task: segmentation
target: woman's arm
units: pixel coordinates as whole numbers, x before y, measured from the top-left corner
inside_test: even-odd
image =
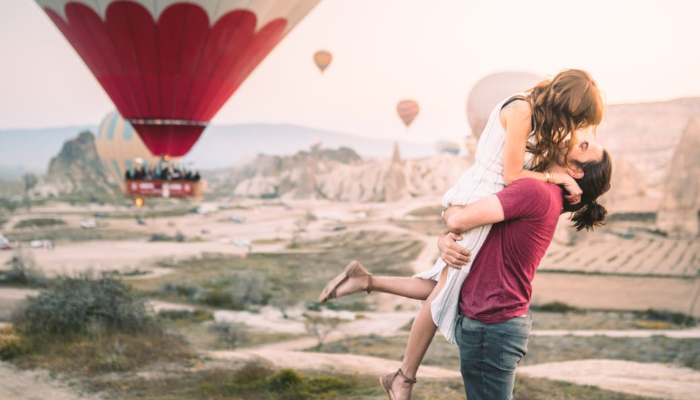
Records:
[[[532,111],[526,101],[513,101],[500,111],[500,121],[506,130],[503,163],[504,184],[508,186],[517,180],[524,178],[533,178],[543,182],[563,185],[569,194],[565,196],[570,203],[575,204],[580,201],[581,189],[572,177],[558,169],[554,169],[545,173],[532,171],[523,168],[528,136],[532,128],[531,123]]]
[[[503,161],[504,169],[504,181],[507,186],[516,180],[528,177],[537,179],[544,182],[546,181],[544,173],[530,171],[523,168],[526,150],[527,140],[528,136],[532,129],[531,124],[532,111],[526,101],[514,100],[500,111],[500,121],[506,130]]]

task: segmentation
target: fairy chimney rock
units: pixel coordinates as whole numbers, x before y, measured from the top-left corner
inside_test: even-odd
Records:
[[[692,238],[697,237],[700,233],[700,117],[691,117],[688,122],[681,138],[680,142],[671,159],[667,174],[662,203],[659,210],[657,221],[659,228],[667,232],[671,236]]]

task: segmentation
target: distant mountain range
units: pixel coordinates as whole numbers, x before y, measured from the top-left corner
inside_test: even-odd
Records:
[[[321,141],[323,147],[336,148],[343,146],[351,148],[364,158],[391,157],[394,142],[390,140],[382,140],[286,124],[246,124],[215,126],[209,127],[184,161],[191,162],[193,168],[204,169],[226,168],[241,164],[262,153],[269,155],[292,155],[301,150],[308,150],[312,144]],[[45,173],[50,159],[58,154],[64,142],[74,138],[83,130],[95,131],[97,126],[74,126],[57,128],[0,130],[0,177],[18,176],[25,172]],[[420,158],[435,154],[434,146],[407,142],[399,142],[402,158]]]

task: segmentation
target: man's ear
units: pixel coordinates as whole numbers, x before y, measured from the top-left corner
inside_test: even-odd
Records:
[[[579,179],[583,178],[584,174],[583,170],[577,166],[575,165],[571,165],[567,170],[568,174],[575,179]]]

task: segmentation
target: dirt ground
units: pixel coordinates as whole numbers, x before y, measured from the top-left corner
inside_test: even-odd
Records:
[[[71,386],[71,382],[66,382],[51,378],[47,372],[43,371],[34,371],[20,370],[8,363],[4,362],[0,362],[0,399],[8,400],[99,400],[103,397],[96,395],[82,392],[75,386]]]
[[[244,256],[250,249],[234,244],[242,240],[250,242],[254,252],[280,252],[295,238],[313,240],[350,231],[371,230],[384,232],[387,238],[409,238],[424,243],[425,247],[411,264],[412,271],[419,272],[428,269],[435,263],[437,252],[433,218],[405,217],[413,210],[440,203],[438,198],[421,198],[395,205],[375,204],[346,204],[323,201],[293,201],[283,205],[258,201],[243,201],[234,208],[219,210],[213,202],[210,213],[146,219],[146,225],[137,225],[133,219],[106,218],[110,229],[142,234],[139,240],[57,241],[54,250],[36,249],[29,251],[37,265],[49,276],[88,270],[119,270],[125,272],[137,269],[148,274],[133,276],[126,279],[157,280],[171,271],[160,264],[164,261],[200,257],[204,252]],[[700,318],[700,306],[694,306],[700,291],[700,280],[693,278],[673,278],[625,273],[637,271],[628,261],[614,275],[596,274],[606,270],[606,265],[597,268],[584,255],[596,242],[583,240],[572,249],[558,244],[553,247],[560,255],[550,258],[546,268],[537,275],[534,284],[533,305],[561,301],[578,308],[637,310],[653,309],[689,313]],[[692,398],[700,392],[700,372],[659,365],[606,360],[585,360],[521,367],[519,373],[640,395],[678,399]],[[398,361],[357,355],[330,354],[301,351],[316,345],[316,338],[306,336],[287,341],[234,351],[211,351],[206,354],[218,360],[264,359],[279,367],[380,375],[397,368]],[[418,301],[400,300],[385,294],[372,294],[378,305],[374,312],[363,312],[360,319],[349,318],[340,332],[332,333],[327,340],[339,340],[349,336],[378,335],[406,335],[398,329],[407,324],[418,310]],[[0,363],[0,399],[73,399],[84,398],[69,383],[53,380],[42,373],[18,370],[6,363]],[[216,321],[243,322],[260,331],[286,334],[303,335],[307,332],[301,319],[284,319],[272,309],[258,312],[218,310],[214,312]],[[535,331],[533,335],[545,336],[560,335],[602,335],[632,337],[663,334],[669,337],[700,337],[700,330],[650,331],[611,331],[578,329],[574,331]],[[33,214],[64,219],[71,227],[98,209],[49,205],[33,210]],[[0,288],[0,320],[7,320],[9,310],[35,291],[15,288]],[[460,372],[443,368],[423,366],[419,375],[428,378],[457,378]],[[674,245],[662,242],[669,254],[684,260],[697,250],[694,244]],[[172,235],[180,231],[187,239],[186,243],[148,241],[147,237],[156,233]],[[192,309],[191,306],[153,300],[151,304],[156,311],[163,309]],[[647,237],[626,239],[625,245],[634,244],[631,248],[640,248],[650,241]],[[0,252],[0,268],[12,258],[13,252]],[[298,221],[310,213],[316,217],[300,230]],[[563,263],[574,258],[582,260],[559,269],[555,261],[562,257]],[[7,226],[30,215],[15,215]],[[228,217],[234,216],[244,218],[244,223],[233,222]],[[105,207],[98,210],[107,213],[115,210]],[[665,266],[665,271],[673,271],[672,266]],[[12,232],[5,230],[5,235],[11,238]],[[545,269],[570,272],[547,272]]]
[[[700,371],[654,363],[643,363],[613,360],[580,360],[574,361],[550,363],[521,367],[517,370],[521,375],[564,381],[579,385],[594,385],[604,389],[649,397],[678,400],[684,400],[697,398],[700,388]]]

